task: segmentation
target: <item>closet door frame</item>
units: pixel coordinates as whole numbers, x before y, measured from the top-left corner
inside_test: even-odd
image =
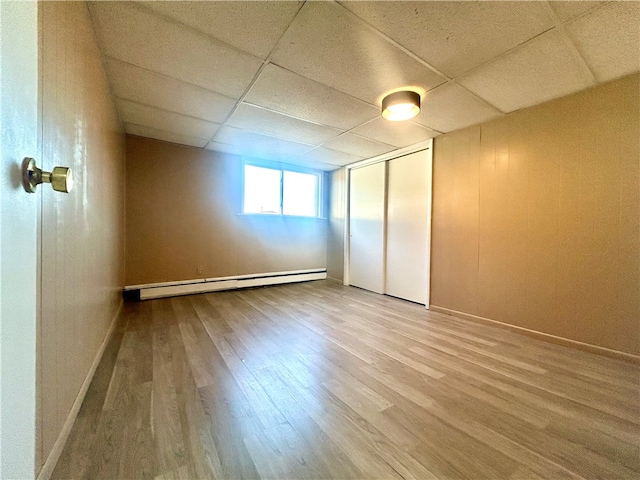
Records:
[[[385,162],[416,152],[425,151],[427,158],[428,185],[429,185],[427,197],[427,245],[429,253],[426,257],[427,262],[426,271],[427,271],[425,288],[426,292],[426,301],[425,308],[429,310],[430,302],[430,284],[431,272],[430,268],[431,258],[431,235],[432,213],[433,175],[433,138],[429,140],[385,154],[345,166],[345,209],[344,216],[345,220],[344,231],[344,246],[343,285],[350,285],[350,273],[349,269],[350,259],[350,198],[351,170],[357,168],[376,163]],[[385,205],[386,203],[386,191],[385,193]],[[385,236],[386,234],[386,224],[385,226]]]

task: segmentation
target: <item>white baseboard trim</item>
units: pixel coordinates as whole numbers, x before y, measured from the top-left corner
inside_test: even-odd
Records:
[[[588,352],[593,353],[636,364],[640,364],[640,356],[608,348],[582,342],[518,326],[487,318],[442,307],[431,305],[430,311],[441,313],[507,330],[551,343]]]
[[[301,282],[315,280],[326,279],[326,269],[313,269],[293,271],[265,273],[232,277],[222,277],[197,280],[190,280],[182,282],[171,282],[129,286],[125,287],[125,291],[140,290],[139,299],[143,300],[175,296],[251,287]]]
[[[106,348],[114,332],[117,321],[121,313],[123,305],[122,299],[105,337],[98,351],[78,393],[61,431],[51,451],[37,477],[37,480],[49,480],[57,464],[68,439],[89,387]]]

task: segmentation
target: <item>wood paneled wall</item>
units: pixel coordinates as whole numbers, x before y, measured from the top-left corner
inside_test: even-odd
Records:
[[[40,70],[42,113],[42,156],[38,163],[48,170],[57,165],[72,167],[75,181],[74,190],[68,194],[54,192],[49,185],[39,186],[37,194],[42,199],[41,232],[41,313],[39,327],[39,421],[38,470],[43,465],[59,438],[77,396],[88,374],[121,304],[121,289],[124,283],[124,134],[112,100],[85,2],[40,2],[39,10],[41,61]]]
[[[636,74],[589,90],[512,114],[500,119],[436,138],[434,153],[434,196],[432,240],[432,305],[635,355],[640,354],[640,76]]]
[[[240,215],[242,200],[242,162],[240,157],[133,136],[127,136],[126,201],[126,284],[130,285],[315,268],[326,268],[327,244],[327,219],[252,215]],[[202,274],[196,273],[201,265]]]

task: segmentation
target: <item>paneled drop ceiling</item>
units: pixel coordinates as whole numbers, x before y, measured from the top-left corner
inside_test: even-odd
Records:
[[[238,1],[160,2],[88,2],[117,108],[127,133],[206,149],[330,170],[556,98],[640,70],[640,3],[583,1],[537,2],[334,2]],[[412,122],[389,122],[379,117],[380,101],[386,93],[403,88],[411,88],[422,94],[423,110]]]

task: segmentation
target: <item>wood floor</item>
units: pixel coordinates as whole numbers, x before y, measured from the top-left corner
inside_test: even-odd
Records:
[[[422,306],[325,281],[127,303],[123,319],[105,353],[54,474],[53,478],[200,479],[212,478],[337,479],[541,479],[640,478],[640,448],[639,367],[615,360],[565,348],[426,310]]]

